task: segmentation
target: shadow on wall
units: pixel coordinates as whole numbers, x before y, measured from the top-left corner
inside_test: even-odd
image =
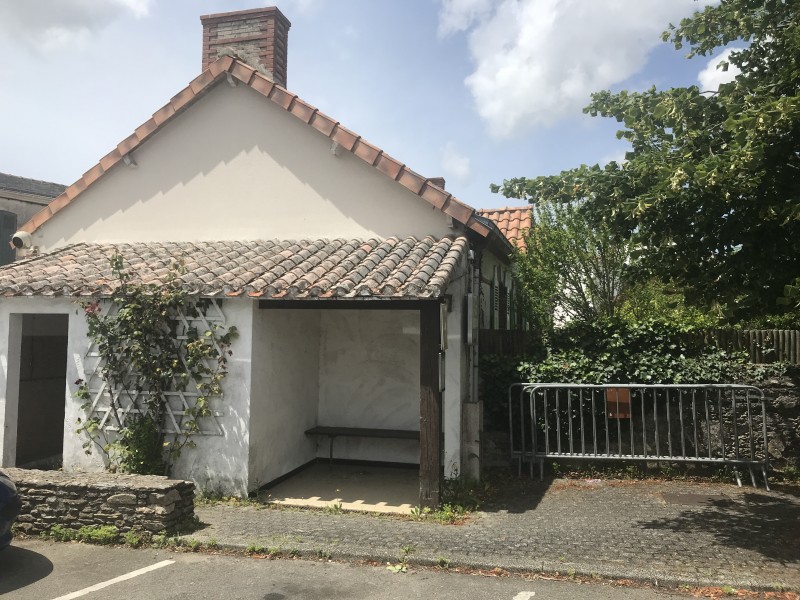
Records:
[[[783,562],[797,564],[800,560],[800,498],[783,495],[760,493],[747,493],[735,501],[729,499],[711,500],[700,509],[685,510],[677,517],[668,517],[640,523],[643,529],[672,531],[679,534],[701,531],[709,533],[715,538],[717,544],[758,552],[762,556]]]

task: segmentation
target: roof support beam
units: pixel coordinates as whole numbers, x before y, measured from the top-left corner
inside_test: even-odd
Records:
[[[441,439],[442,425],[442,395],[440,374],[441,364],[441,310],[439,302],[425,302],[420,310],[420,488],[419,503],[421,508],[437,509],[439,505],[442,475],[441,455],[442,445]]]
[[[327,298],[315,300],[298,299],[280,300],[259,300],[258,309],[300,309],[325,310],[419,310],[424,306],[435,303],[438,307],[438,302],[429,300],[425,301],[412,299],[406,300],[387,300],[383,299],[355,300]]]

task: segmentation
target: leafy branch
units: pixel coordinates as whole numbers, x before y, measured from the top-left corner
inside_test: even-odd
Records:
[[[99,300],[82,303],[88,326],[88,335],[97,347],[100,358],[100,375],[105,385],[103,392],[108,403],[109,418],[113,419],[114,433],[95,413],[88,382],[79,380],[75,397],[83,401],[82,409],[88,412],[86,419],[79,419],[77,432],[86,434],[85,451],[90,454],[94,444],[107,456],[109,469],[144,474],[168,474],[174,460],[179,457],[183,449],[196,446],[191,436],[200,432],[200,420],[212,415],[211,398],[222,397],[222,382],[226,375],[231,343],[237,335],[236,327],[225,328],[215,323],[203,332],[188,323],[207,312],[213,301],[206,299],[193,299],[181,284],[180,277],[185,271],[180,263],[173,264],[163,284],[137,282],[125,268],[120,254],[110,258],[112,272],[118,283],[109,303],[117,309],[104,314]],[[182,395],[191,388],[195,400],[181,411],[172,410],[169,396]],[[174,417],[178,429],[168,434]]]

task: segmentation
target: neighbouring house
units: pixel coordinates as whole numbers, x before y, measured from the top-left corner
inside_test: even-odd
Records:
[[[8,174],[0,173],[0,266],[13,262],[15,255],[13,247],[8,243],[19,225],[26,222],[54,198],[64,192],[66,186],[59,184],[31,179]]]
[[[334,448],[337,459],[419,464],[421,506],[438,504],[441,476],[479,475],[481,407],[477,392],[478,331],[482,327],[509,328],[510,244],[497,225],[445,191],[443,180],[423,177],[286,89],[286,41],[290,23],[276,7],[203,16],[203,72],[133,133],[20,228],[24,258],[0,270],[0,464],[10,466],[59,454],[67,471],[103,469],[102,454],[85,455],[74,423],[87,415],[74,395],[77,379],[89,381],[93,412],[110,428],[108,393],[98,376],[98,357],[92,350],[79,300],[109,298],[113,284],[108,257],[120,253],[130,271],[147,283],[162,281],[172,260],[182,260],[187,270],[181,280],[194,296],[211,300],[202,318],[238,327],[223,397],[215,399],[213,415],[204,419],[196,448],[183,452],[172,473],[224,494],[244,494],[329,454],[328,439],[306,433],[316,427],[380,429],[415,433],[405,438],[338,437]],[[186,396],[172,408],[179,426]],[[45,438],[53,443],[42,451],[37,445]],[[113,416],[124,421],[129,410]]]
[[[516,291],[512,268],[507,262],[493,262],[483,266],[484,279],[481,296],[488,305],[485,310],[488,317],[485,321],[486,327],[491,330],[520,330],[526,328],[523,315],[516,309],[513,301]],[[475,211],[478,215],[493,222],[506,239],[523,253],[526,249],[526,238],[532,224],[532,211],[530,206],[484,209]]]

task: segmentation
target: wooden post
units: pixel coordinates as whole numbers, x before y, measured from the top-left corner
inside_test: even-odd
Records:
[[[420,310],[420,495],[419,500],[421,508],[438,508],[440,500],[441,466],[441,440],[442,398],[439,374],[440,362],[440,310],[438,302],[426,302]]]

